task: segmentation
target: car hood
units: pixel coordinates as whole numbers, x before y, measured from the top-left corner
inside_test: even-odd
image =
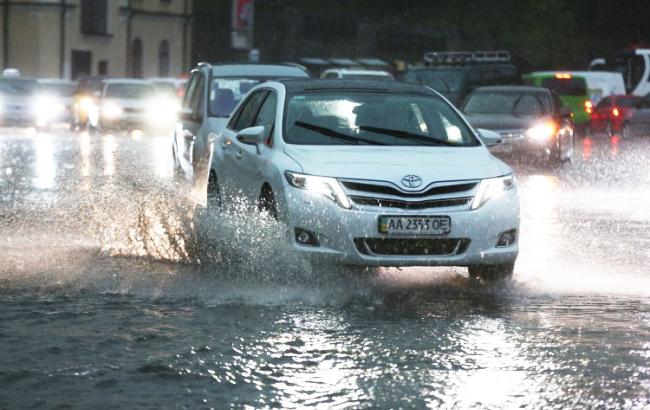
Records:
[[[403,177],[412,174],[421,177],[424,186],[437,181],[480,179],[500,176],[512,172],[505,164],[493,156],[483,146],[458,148],[444,147],[396,147],[358,146],[352,147],[348,145],[326,146],[309,146],[287,145],[284,152],[301,165],[303,173],[308,174],[342,178],[389,181],[399,186]]]
[[[530,128],[534,124],[549,117],[535,116],[520,116],[510,115],[466,114],[466,118],[474,128],[480,128],[494,131],[515,130],[522,130]]]

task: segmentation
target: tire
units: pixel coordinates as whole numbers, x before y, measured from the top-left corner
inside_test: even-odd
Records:
[[[222,200],[217,176],[215,172],[210,171],[208,178],[207,189],[207,210],[220,210],[222,207]]]
[[[627,122],[623,124],[623,126],[621,135],[623,139],[628,139],[632,137],[631,127],[630,123]]]
[[[274,195],[270,187],[264,186],[260,195],[258,202],[258,211],[267,213],[270,218],[277,221],[279,219],[278,215],[277,206]]]
[[[469,266],[468,269],[470,280],[476,282],[481,280],[485,283],[507,283],[511,281],[514,271],[514,263],[504,263],[506,264],[484,265],[479,265]]]
[[[611,138],[614,134],[613,130],[613,126],[612,126],[611,122],[607,122],[606,128],[605,129],[605,133],[608,138]]]

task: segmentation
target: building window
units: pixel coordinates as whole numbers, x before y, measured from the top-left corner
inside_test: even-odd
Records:
[[[98,67],[97,74],[100,76],[107,76],[108,74],[108,61],[106,60],[100,60],[98,63]]]
[[[133,40],[131,54],[132,52],[132,68],[131,73],[133,77],[138,78],[143,78],[143,51],[142,40],[138,38]]]
[[[97,35],[104,35],[108,34],[108,0],[81,0],[80,4],[81,8],[81,30],[82,34]]]
[[[71,78],[75,80],[91,75],[91,69],[92,55],[90,51],[82,50],[71,50]]]
[[[158,55],[159,64],[158,73],[160,77],[168,77],[170,73],[170,57],[169,42],[166,40],[162,40],[159,46]]]

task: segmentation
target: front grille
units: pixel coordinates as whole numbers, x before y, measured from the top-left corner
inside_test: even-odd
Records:
[[[357,249],[361,254],[372,256],[450,256],[464,253],[468,248],[471,240],[467,238],[448,239],[444,238],[355,238],[354,242]]]
[[[472,197],[467,197],[443,199],[416,201],[407,201],[379,198],[374,198],[354,196],[350,196],[350,198],[355,204],[367,206],[373,206],[389,208],[395,208],[409,210],[417,210],[433,208],[460,206],[467,205],[472,199]]]
[[[468,191],[474,188],[477,184],[477,182],[472,182],[439,186],[435,186],[424,191],[415,193],[401,191],[395,188],[385,185],[349,181],[341,181],[344,186],[350,190],[389,195],[404,197],[424,197],[429,196],[455,193]]]

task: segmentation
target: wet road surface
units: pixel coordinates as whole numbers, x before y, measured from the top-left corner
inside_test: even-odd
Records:
[[[578,141],[576,161],[557,170],[522,164],[516,166],[522,202],[521,250],[511,287],[490,289],[469,286],[465,269],[434,268],[384,269],[366,274],[325,267],[312,267],[292,255],[282,243],[280,226],[248,216],[207,217],[201,232],[215,243],[209,256],[197,250],[192,204],[173,182],[169,138],[129,134],[94,136],[60,130],[46,135],[19,129],[2,129],[0,141],[0,408],[203,408],[254,407],[505,408],[650,408],[650,138],[628,140],[595,138]]]

